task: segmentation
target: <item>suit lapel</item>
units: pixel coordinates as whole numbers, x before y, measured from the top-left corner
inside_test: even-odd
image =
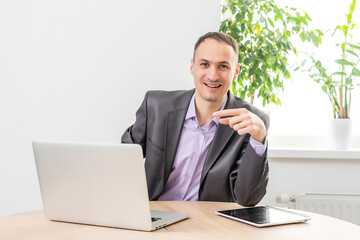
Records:
[[[194,89],[189,91],[186,91],[179,101],[177,105],[176,110],[168,113],[167,120],[166,130],[165,149],[165,168],[164,185],[165,185],[169,176],[175,157],[183,126],[184,121],[191,98],[194,93]]]
[[[223,150],[230,139],[233,135],[234,134],[236,134],[234,130],[227,125],[225,125],[219,124],[218,128],[213,139],[203,167],[200,183],[201,184],[210,169],[217,160],[220,154]],[[225,109],[239,108],[233,95],[229,93],[228,94],[228,100]]]

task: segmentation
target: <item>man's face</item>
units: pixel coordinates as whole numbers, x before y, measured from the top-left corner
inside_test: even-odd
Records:
[[[233,80],[236,79],[240,66],[237,62],[238,57],[231,46],[223,42],[222,42],[209,38],[203,41],[198,47],[195,52],[194,57],[191,61],[191,72],[194,78],[196,98],[202,98],[198,100],[223,103],[226,94],[230,87]]]

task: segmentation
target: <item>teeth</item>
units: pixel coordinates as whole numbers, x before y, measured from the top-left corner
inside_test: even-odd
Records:
[[[210,85],[206,83],[204,83],[207,87],[214,88],[219,88],[221,85],[222,84],[218,85]]]

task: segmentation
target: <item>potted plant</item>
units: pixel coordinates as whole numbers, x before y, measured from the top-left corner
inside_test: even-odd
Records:
[[[352,42],[352,34],[355,30],[357,26],[353,21],[353,14],[357,0],[352,0],[348,14],[346,14],[346,24],[336,26],[333,35],[337,34],[341,34],[342,38],[341,42],[336,44],[339,50],[339,57],[333,61],[337,65],[337,69],[325,68],[325,67],[321,60],[316,59],[312,56],[309,56],[311,65],[308,68],[309,75],[313,80],[321,85],[322,91],[326,93],[329,99],[331,105],[333,117],[332,128],[334,143],[333,147],[340,149],[346,149],[348,146],[349,140],[351,133],[351,121],[350,117],[351,97],[352,91],[355,87],[360,85],[359,82],[360,72],[359,68],[360,64],[360,44]],[[305,65],[307,61],[303,61],[302,66],[298,67],[294,70],[297,70]]]
[[[253,105],[255,95],[262,100],[262,105],[273,103],[277,105],[282,104],[277,94],[284,90],[283,81],[291,78],[287,58],[292,53],[297,54],[297,50],[290,39],[293,36],[299,36],[303,42],[308,41],[312,43],[316,46],[321,42],[321,36],[324,34],[319,30],[307,30],[308,22],[312,20],[310,16],[305,12],[300,13],[294,8],[287,7],[281,8],[272,0],[224,0],[222,7],[223,21],[221,22],[220,31],[228,34],[235,38],[239,44],[239,62],[241,66],[239,75],[237,80],[233,82],[231,90],[235,95],[244,99],[248,97]]]

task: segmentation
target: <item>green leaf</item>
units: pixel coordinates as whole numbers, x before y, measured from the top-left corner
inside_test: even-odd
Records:
[[[348,65],[350,66],[354,65],[350,62],[344,59],[338,59],[334,61],[340,65]]]
[[[265,22],[265,19],[262,15],[260,18],[260,22]],[[258,25],[258,22],[257,23]]]
[[[353,13],[355,8],[356,0],[353,0],[350,6],[350,14],[352,14]]]
[[[234,15],[237,11],[236,7],[232,6],[230,6],[231,13]]]
[[[307,60],[308,59],[304,59],[301,63],[301,66],[304,66],[306,64]]]
[[[344,25],[343,28],[344,37],[345,36],[349,35],[348,34],[348,26]]]
[[[235,17],[235,18],[237,22],[241,22],[243,20],[242,13],[240,12],[236,14]]]
[[[359,50],[360,50],[360,46],[358,45],[352,44],[348,44],[353,48]]]
[[[354,68],[352,72],[352,75],[355,76],[360,77],[360,70],[356,68]]]
[[[248,21],[251,23],[253,19],[253,14],[252,13],[248,13]]]
[[[352,19],[352,14],[350,13],[346,15],[347,19],[347,24],[350,24]]]
[[[305,13],[305,17],[310,21],[312,21],[311,17],[305,12],[303,13]]]
[[[305,17],[301,17],[300,19],[302,23],[306,26],[308,26],[308,23],[306,18]]]
[[[334,35],[336,32],[338,30],[342,31],[344,34],[344,31],[343,26],[339,25],[335,28],[335,29],[332,35]]]
[[[301,40],[304,42],[305,42],[306,38],[305,32],[301,32],[300,35]]]
[[[320,69],[322,64],[321,63],[320,61],[316,61],[315,66],[317,69]]]
[[[269,56],[268,60],[268,64],[271,66],[275,64],[276,61],[276,57],[272,56]]]
[[[231,91],[232,90],[234,92],[238,91],[237,90],[237,82],[236,81],[232,81]],[[236,94],[235,93],[235,95],[236,95]]]
[[[335,72],[330,75],[342,75],[346,76],[346,73],[342,72]]]
[[[243,80],[241,79],[239,79],[237,83],[242,87],[240,88],[244,88]]]
[[[357,57],[359,57],[356,53],[350,50],[346,50],[347,52]]]
[[[269,18],[267,18],[269,23],[270,23],[270,24],[274,29],[274,22]]]
[[[241,32],[244,32],[245,31],[245,27],[246,27],[244,23],[242,23],[241,26]]]
[[[245,58],[244,63],[246,65],[250,65],[251,63],[251,58],[247,57],[249,58]]]
[[[318,32],[319,36],[324,36],[323,32],[321,30],[317,29],[315,30]]]
[[[256,68],[254,65],[249,71],[249,76],[253,76],[255,74]]]
[[[322,86],[322,92],[323,90],[326,94],[327,92],[327,87],[326,86]]]
[[[351,86],[352,84],[352,79],[351,78],[347,78],[346,81],[346,85],[347,85]]]
[[[310,35],[310,36],[312,40],[312,41],[316,47],[318,47],[319,41],[319,40],[315,34],[311,32]]]

